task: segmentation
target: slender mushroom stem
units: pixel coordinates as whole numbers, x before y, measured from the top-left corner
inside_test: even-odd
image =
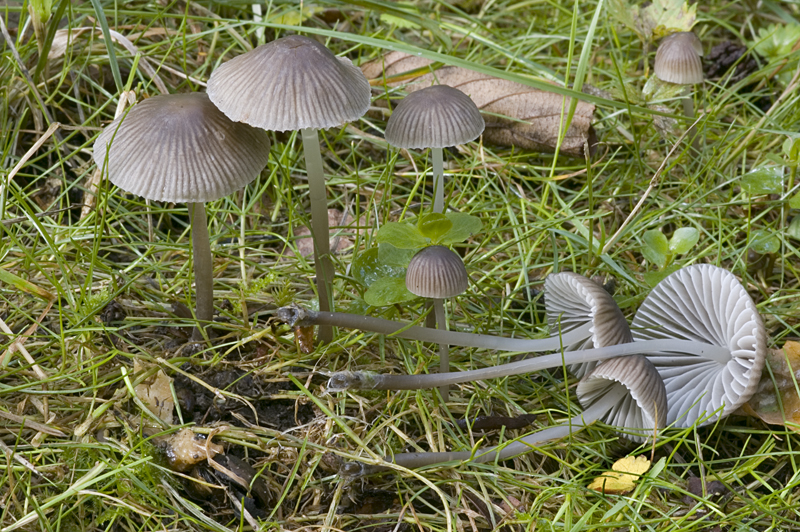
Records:
[[[433,213],[443,213],[444,209],[443,174],[444,174],[443,165],[443,149],[434,147],[432,150],[432,164],[433,180],[434,194]]]
[[[202,331],[213,319],[213,276],[212,259],[207,226],[207,220],[204,203],[188,203],[192,236],[192,250],[194,263],[196,294],[196,307],[195,316],[198,322],[192,333],[192,341],[198,341],[203,339]]]
[[[319,308],[323,311],[333,311],[332,296],[334,271],[330,256],[327,199],[323,166],[317,129],[306,128],[301,130],[302,135],[307,172],[311,205],[311,215],[317,290],[319,298]],[[333,338],[332,326],[327,325],[320,325],[319,332],[319,338],[322,343],[329,343]]]
[[[323,324],[367,331],[425,342],[444,343],[454,346],[481,348],[515,352],[539,352],[557,350],[587,338],[593,324],[587,323],[574,329],[543,339],[519,339],[418,327],[409,323],[346,313],[315,312],[295,307],[284,307],[277,310],[278,320],[294,325],[307,326]],[[569,351],[564,354],[565,364],[571,364],[603,360],[610,357],[631,354],[654,354],[658,352],[686,354],[725,364],[732,358],[730,349],[723,346],[686,340],[664,339],[660,340],[643,340],[614,346],[581,351]],[[472,378],[437,382],[424,386],[429,388],[480,379],[499,377],[540,370],[561,365],[562,359],[559,353],[557,361],[552,365],[544,365],[514,372],[488,376],[477,375]],[[449,374],[419,375],[410,377],[427,377],[444,379],[443,375],[462,375],[473,372],[457,372]],[[546,357],[540,357],[505,366],[528,363],[534,365],[546,363],[538,362]],[[495,368],[473,371],[488,372]]]
[[[557,350],[586,338],[592,326],[590,322],[568,332],[563,332],[561,336],[539,339],[517,339],[415,326],[408,322],[389,320],[360,315],[337,312],[316,312],[292,306],[278,309],[277,316],[279,320],[291,325],[310,326],[322,324],[377,333],[426,342],[445,343],[449,345],[520,352],[543,351]]]
[[[690,353],[701,358],[724,365],[732,357],[727,349],[708,344],[701,344],[684,340],[664,339],[662,340],[646,340],[607,347],[550,354],[515,362],[480,369],[446,373],[407,375],[380,374],[372,372],[337,372],[332,375],[327,388],[332,392],[355,389],[388,390],[407,390],[426,389],[461,383],[525,374],[561,366],[605,360],[614,357],[638,354],[651,355],[659,351]]]
[[[692,123],[695,117],[693,101],[691,90],[691,86],[687,86],[684,91],[683,97],[681,99],[684,116],[688,118]],[[699,151],[700,147],[699,138],[695,136],[696,134],[696,128],[692,125],[687,134],[687,138],[693,138],[692,145],[695,150]]]
[[[453,461],[468,461],[474,463],[482,463],[506,460],[532,450],[538,445],[544,442],[563,438],[590,425],[610,411],[628,392],[623,386],[618,386],[611,391],[599,401],[565,423],[542,430],[506,444],[472,451],[399,453],[391,457],[386,457],[385,460],[407,468],[416,468]],[[346,465],[344,470],[348,475],[359,476],[376,473],[387,468],[357,463],[351,463]]]
[[[439,344],[439,351],[440,373],[446,373],[450,372],[449,355],[449,349],[448,344],[444,343]],[[446,324],[443,300],[441,299],[434,299],[434,308],[438,329],[447,329]],[[448,400],[449,390],[448,386],[443,386],[438,389],[445,403]]]

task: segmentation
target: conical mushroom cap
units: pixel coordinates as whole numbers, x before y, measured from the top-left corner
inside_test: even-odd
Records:
[[[150,200],[176,202],[206,202],[225,196],[241,188],[254,179],[267,164],[270,142],[266,132],[230,120],[211,103],[205,93],[187,93],[152,97],[137,104],[106,127],[95,141],[93,155],[96,164],[106,172],[111,182],[124,190]]]
[[[730,349],[730,360],[724,364],[681,352],[664,352],[648,355],[665,382],[669,406],[667,422],[681,428],[693,425],[698,419],[709,417],[701,424],[708,424],[731,413],[747,402],[755,391],[765,362],[766,350],[766,332],[760,316],[753,301],[735,276],[727,270],[711,265],[694,265],[682,269],[667,277],[654,288],[638,310],[632,324],[633,336],[636,341],[652,339],[679,339],[720,346]]]
[[[408,149],[441,148],[459,145],[469,142],[480,136],[485,127],[485,123],[475,103],[463,92],[445,85],[434,85],[409,94],[398,104],[387,123],[385,137],[388,143],[396,147]]]
[[[634,441],[641,442],[654,434],[655,429],[664,428],[668,409],[667,395],[664,383],[655,367],[646,357],[638,355],[608,359],[598,366],[580,381],[577,387],[577,396],[585,410],[607,397],[615,396],[611,392],[622,387],[626,392],[621,400],[615,400],[609,412],[603,416],[603,421],[607,424],[622,428],[626,437]]]
[[[599,285],[590,279],[571,272],[564,272],[550,275],[545,279],[545,301],[548,323],[552,335],[569,332],[587,324],[592,324],[584,340],[565,346],[565,351],[571,351],[612,346],[633,341],[630,329],[624,316],[613,298]],[[567,366],[576,377],[583,377],[597,367],[598,361]]]
[[[406,274],[405,281],[407,289],[415,295],[426,298],[435,299],[444,299],[457,296],[466,291],[468,284],[468,275],[462,259],[454,252],[443,246],[429,246],[416,253],[409,263]]]
[[[661,42],[657,50],[654,68],[655,75],[660,79],[672,83],[686,85],[703,83],[703,71],[701,58],[703,54],[702,44],[697,36],[692,32],[678,32],[665,37]]]
[[[298,35],[290,35],[265,44],[225,62],[211,74],[206,90],[212,100],[230,119],[263,129],[278,131],[297,130],[306,128],[323,129],[337,126],[359,119],[369,109],[371,93],[369,84],[363,73],[346,58],[339,58],[316,40]]]

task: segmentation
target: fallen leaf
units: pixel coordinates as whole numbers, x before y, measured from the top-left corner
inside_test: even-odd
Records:
[[[695,24],[696,18],[697,3],[690,6],[683,0],[654,0],[651,4],[643,9],[643,15],[647,20],[647,24],[652,26],[653,35],[658,38],[663,37],[675,32],[689,32]]]
[[[353,238],[359,229],[350,228],[353,224],[353,218],[348,214],[345,215],[342,211],[335,209],[328,209],[328,219],[330,235],[329,245],[331,253],[340,253],[346,249],[351,247],[355,244]],[[314,249],[313,239],[311,236],[311,230],[304,226],[299,228],[294,232],[295,236],[295,243],[298,253],[304,256],[309,256],[313,255]],[[294,249],[288,249],[287,256],[295,256]]]
[[[362,65],[362,70],[367,78],[383,82],[392,87],[411,81],[404,87],[407,92],[412,92],[434,84],[448,85],[467,94],[483,112],[486,126],[483,136],[484,142],[504,146],[511,146],[533,151],[554,152],[557,145],[562,116],[566,116],[572,99],[554,93],[538,90],[522,84],[490,76],[459,67],[445,66],[430,72],[432,61],[400,52],[391,52],[376,60]],[[584,143],[588,142],[592,152],[596,143],[596,136],[591,124],[595,106],[587,102],[578,101],[574,116],[562,142],[561,153],[583,158]]]
[[[800,382],[800,342],[789,341],[784,344],[783,349],[772,349],[767,351],[767,363],[771,371],[764,370],[755,394],[743,408],[744,412],[752,416],[757,417],[769,424],[783,425],[800,432],[800,398],[796,384]]]
[[[163,370],[159,369],[156,373],[140,383],[134,389],[135,394],[147,407],[150,411],[167,424],[173,424],[174,401],[171,386],[172,379],[165,374]],[[134,359],[134,372],[137,373],[147,370],[153,366],[142,362],[138,359]]]
[[[179,471],[186,471],[199,462],[208,460],[218,454],[223,452],[223,448],[220,444],[215,444],[209,441],[203,436],[195,433],[190,428],[184,428],[170,437],[167,442],[166,453],[171,469]]]
[[[601,492],[605,494],[624,494],[632,491],[638,478],[650,469],[651,462],[643,456],[634,457],[628,456],[615,462],[612,467],[612,471],[604,473],[598,477],[594,479],[588,487],[593,490]]]

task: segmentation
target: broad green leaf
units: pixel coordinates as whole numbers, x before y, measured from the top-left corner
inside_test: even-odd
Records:
[[[790,198],[788,203],[789,203],[790,208],[796,209],[800,209],[800,192],[798,192]]]
[[[642,15],[653,28],[653,35],[657,37],[663,37],[675,32],[689,32],[695,24],[696,18],[697,3],[690,6],[684,0],[654,0],[648,7],[644,8]]]
[[[792,239],[800,241],[800,215],[793,218],[787,230],[787,235]]]
[[[420,232],[423,236],[431,239],[432,243],[438,243],[443,236],[450,231],[454,224],[444,214],[438,213],[432,213],[430,214],[426,214],[420,217],[418,228]]]
[[[413,249],[400,249],[388,243],[381,243],[378,247],[378,261],[385,266],[390,266],[405,270],[407,267],[411,259],[419,250]]]
[[[638,34],[639,34],[639,30],[636,24],[636,19],[639,14],[639,10],[638,6],[631,5],[627,0],[608,0],[607,5],[608,11],[611,16],[619,22]],[[646,36],[639,35],[642,39]]]
[[[760,254],[774,253],[778,251],[780,248],[781,243],[779,238],[770,232],[762,230],[756,230],[751,233],[751,240],[750,249]]]
[[[398,248],[403,249],[419,249],[428,245],[430,240],[422,235],[416,226],[406,223],[388,222],[381,227],[375,236],[378,243],[389,243]]]
[[[783,188],[783,180],[784,168],[781,166],[770,166],[757,168],[744,175],[741,181],[742,190],[748,194],[753,195],[778,194],[782,192]]]
[[[792,52],[793,47],[800,37],[800,24],[773,24],[765,28],[760,28],[757,40],[753,43],[756,51],[761,55],[769,59],[775,59],[786,55]]]
[[[662,268],[666,265],[670,249],[669,244],[666,238],[660,230],[649,230],[644,233],[643,238],[645,245],[641,252],[648,261]]]
[[[390,305],[404,302],[412,300],[417,297],[406,289],[404,278],[392,277],[386,277],[378,280],[372,284],[364,295],[364,299],[369,305],[377,307]]]
[[[665,268],[654,272],[647,272],[643,274],[644,281],[652,288],[653,288],[660,282],[669,275],[680,269],[680,265],[673,264]]]
[[[684,254],[691,250],[697,243],[699,239],[699,231],[694,228],[678,228],[673,234],[669,242],[669,249],[672,254]]]
[[[388,264],[380,259],[379,248],[371,248],[357,255],[351,266],[350,273],[354,279],[365,287],[369,287],[378,280],[387,277],[404,277],[405,268],[396,265]]]
[[[452,227],[443,237],[439,243],[446,246],[465,241],[472,236],[480,232],[482,227],[482,222],[478,217],[464,213],[447,213],[446,216],[449,221],[452,222]]]
[[[800,138],[796,138],[788,137],[784,142],[782,147],[784,153],[791,165],[797,165],[800,161]]]

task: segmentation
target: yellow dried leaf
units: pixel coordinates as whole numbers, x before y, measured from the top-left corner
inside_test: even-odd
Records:
[[[743,409],[749,415],[758,417],[768,424],[784,425],[796,431],[800,425],[800,397],[798,393],[796,383],[800,382],[800,342],[787,341],[781,349],[770,349],[767,353],[767,362],[771,371],[764,370],[755,393]]]
[[[643,456],[634,457],[628,456],[615,462],[612,467],[612,471],[604,473],[598,477],[589,485],[589,489],[601,492],[605,494],[624,494],[632,491],[638,478],[650,469],[651,462]]]

